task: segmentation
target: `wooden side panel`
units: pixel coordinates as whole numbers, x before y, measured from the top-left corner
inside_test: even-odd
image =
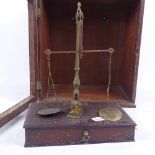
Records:
[[[35,30],[34,15],[34,9],[33,2],[34,1],[30,0],[28,2],[28,7],[29,23],[29,55],[30,71],[30,94],[32,95],[36,95],[36,53],[35,49],[36,51],[35,42]]]
[[[132,102],[135,102],[136,95],[137,81],[138,74],[139,60],[140,54],[141,38],[142,30],[143,22],[143,18],[144,10],[145,0],[141,0],[141,2],[139,6],[140,8],[139,7],[140,12],[139,17],[138,29],[137,34],[137,40],[135,49],[136,53],[135,63],[134,70],[134,77],[132,95]]]
[[[138,68],[139,57],[140,47],[140,42],[142,26],[143,13],[144,9],[144,0],[141,1],[136,1],[134,5],[132,6],[131,7],[130,11],[130,15],[128,18],[128,23],[127,28],[128,30],[126,34],[126,42],[125,46],[126,46],[124,53],[122,64],[122,81],[123,87],[127,94],[133,103],[135,101],[136,89],[137,78]]]
[[[39,25],[39,30],[40,36],[39,41],[40,49],[39,53],[40,61],[40,76],[42,84],[42,86],[41,97],[45,96],[45,94],[47,91],[48,72],[47,59],[47,58],[44,52],[45,50],[50,48],[49,43],[50,32],[49,31],[49,15],[47,11],[47,7],[49,7],[43,2],[46,2],[41,0],[40,3],[40,8],[41,12],[39,24],[38,27]]]

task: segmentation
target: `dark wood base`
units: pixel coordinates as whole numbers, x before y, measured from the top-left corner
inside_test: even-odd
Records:
[[[25,147],[39,146],[56,145],[62,145],[81,144],[88,143],[92,144],[94,143],[115,142],[119,142],[134,141],[135,124],[132,120],[123,109],[115,105],[123,114],[123,118],[121,120],[114,122],[107,121],[97,122],[93,121],[91,118],[98,116],[99,109],[105,106],[114,106],[113,104],[105,103],[83,103],[84,113],[80,119],[74,119],[66,117],[69,111],[70,103],[61,103],[42,102],[38,103],[32,103],[29,108],[25,122],[24,126],[25,130]],[[37,111],[41,109],[48,107],[58,107],[62,109],[62,113],[48,117],[42,117],[37,115]],[[88,133],[88,138],[86,142],[84,139],[84,133],[86,130]]]

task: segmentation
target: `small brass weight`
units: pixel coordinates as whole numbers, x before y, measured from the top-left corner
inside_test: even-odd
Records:
[[[73,96],[73,100],[71,102],[71,110],[67,116],[67,117],[76,118],[80,118],[83,112],[80,100],[80,94],[79,90],[80,82],[79,74],[80,68],[80,57],[82,53],[83,48],[82,44],[83,30],[83,17],[84,19],[83,13],[81,9],[81,3],[79,2],[78,1],[77,8],[78,6],[77,11],[75,16],[76,22],[76,48],[75,65],[75,69],[74,67],[75,72],[75,76],[73,81],[74,89]]]

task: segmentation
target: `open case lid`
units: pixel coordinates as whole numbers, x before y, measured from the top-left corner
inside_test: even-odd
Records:
[[[80,91],[81,89],[81,101],[89,101],[98,102],[107,101],[120,104],[124,107],[135,107],[135,101],[137,77],[139,57],[142,23],[144,8],[144,0],[81,0],[84,16],[83,43],[84,49],[94,50],[114,48],[116,52],[112,55],[111,68],[111,78],[110,95],[107,99],[106,90],[109,74],[108,67],[109,59],[109,55],[104,53],[100,53],[85,54],[81,62],[80,78],[81,82]],[[30,60],[30,80],[31,96],[26,102],[22,102],[12,108],[11,113],[6,112],[4,116],[0,118],[0,124],[2,125],[6,122],[14,117],[26,108],[30,100],[37,98],[38,91],[41,100],[48,100],[53,101],[56,99],[52,96],[47,98],[48,86],[48,67],[46,54],[44,52],[47,48],[56,51],[71,51],[75,50],[75,36],[76,32],[75,25],[75,13],[77,1],[69,0],[65,0],[61,1],[57,0],[28,0],[29,20],[29,28]],[[50,64],[55,85],[55,89],[59,100],[64,101],[72,99],[72,94],[73,88],[72,83],[74,76],[74,53],[70,54],[62,54],[52,55]]]

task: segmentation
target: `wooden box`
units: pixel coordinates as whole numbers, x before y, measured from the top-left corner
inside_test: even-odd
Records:
[[[84,13],[84,22],[83,37],[84,49],[103,49],[114,48],[115,50],[112,56],[111,67],[111,82],[109,95],[107,96],[106,88],[108,83],[109,73],[108,69],[109,55],[105,53],[95,53],[85,54],[81,61],[80,72],[80,78],[81,82],[80,89],[80,99],[83,104],[89,102],[92,108],[96,110],[100,107],[107,105],[104,103],[110,103],[114,106],[119,104],[123,107],[135,107],[136,88],[138,67],[141,35],[144,6],[144,0],[81,0],[82,5],[82,9]],[[37,97],[41,103],[38,104],[49,103],[55,105],[55,96],[47,96],[48,90],[48,69],[47,58],[44,51],[47,49],[51,49],[55,51],[71,51],[75,50],[75,40],[76,36],[75,15],[78,0],[29,0],[28,3],[29,14],[30,58],[30,62],[31,94]],[[77,123],[63,124],[60,122],[59,127],[51,130],[52,125],[42,124],[32,124],[39,122],[32,119],[37,120],[36,111],[31,109],[36,106],[36,104],[30,106],[27,118],[24,126],[26,131],[26,146],[51,145],[72,144],[81,143],[75,137],[77,135],[75,130],[69,135],[76,139],[75,141],[67,141],[67,137],[62,136],[69,131],[71,126],[78,131],[78,136],[81,135],[85,128],[100,138],[93,138],[90,143],[117,141],[134,141],[134,130],[135,124],[125,112],[125,116],[126,122],[120,122],[108,125],[109,131],[104,130],[107,126],[102,124],[102,126],[85,122],[83,127]],[[75,54],[73,53],[68,54],[66,53],[52,55],[50,65],[53,78],[58,99],[58,104],[68,102],[72,99],[74,72]],[[59,141],[52,142],[52,134],[58,134],[60,133]],[[51,138],[46,141],[44,137],[46,130],[47,130]],[[109,138],[102,135],[106,133],[114,136]],[[77,120],[74,122],[82,121],[90,115],[86,116],[85,112],[82,117],[86,117],[82,120]],[[66,128],[62,134],[61,129],[65,126]],[[91,125],[94,127],[93,131],[91,131]],[[70,119],[65,119],[66,123]],[[31,118],[33,122],[29,122]],[[47,127],[45,131],[44,125]],[[113,129],[117,127],[117,131]],[[34,138],[38,136],[38,140]]]
[[[29,108],[24,127],[25,129],[25,146],[28,147],[37,146],[58,145],[89,144],[109,142],[123,142],[134,141],[135,124],[133,121],[126,113],[122,108],[113,105],[109,105],[109,103],[104,104],[102,103],[83,103],[84,109],[84,113],[80,119],[74,119],[66,117],[66,112],[67,114],[70,106],[68,102],[58,103],[53,103],[41,102],[39,103],[32,103]],[[98,111],[105,106],[108,106],[117,108],[123,113],[123,117],[121,120],[114,122],[107,121],[95,122],[91,118],[98,116]],[[42,117],[37,115],[37,111],[43,108],[47,108],[48,107],[58,107],[62,109],[62,112],[53,117]],[[87,138],[84,139],[85,132],[89,133]]]
[[[111,87],[110,98],[107,100],[119,102],[124,107],[135,107],[135,101],[137,76],[140,46],[144,0],[85,0],[81,0],[82,5],[82,9],[84,13],[84,36],[83,40],[85,49],[104,49],[112,47],[115,51],[112,57],[111,82]],[[77,5],[77,1],[73,0],[29,0],[28,4],[29,6],[29,16],[30,48],[30,59],[31,81],[31,94],[36,95],[37,82],[41,84],[42,86],[40,93],[42,99],[46,99],[47,93],[48,69],[46,56],[44,52],[47,49],[51,49],[56,51],[63,50],[75,50],[75,37],[76,33],[75,16]],[[85,55],[81,62],[80,78],[81,82],[81,101],[107,101],[106,88],[108,81],[108,65],[109,55],[104,53],[94,53]],[[75,54],[60,54],[58,55],[52,55],[51,62],[52,73],[58,97],[63,100],[69,100],[72,96],[72,91],[73,87],[72,84],[74,76],[74,70]],[[37,21],[35,16],[39,16]]]

